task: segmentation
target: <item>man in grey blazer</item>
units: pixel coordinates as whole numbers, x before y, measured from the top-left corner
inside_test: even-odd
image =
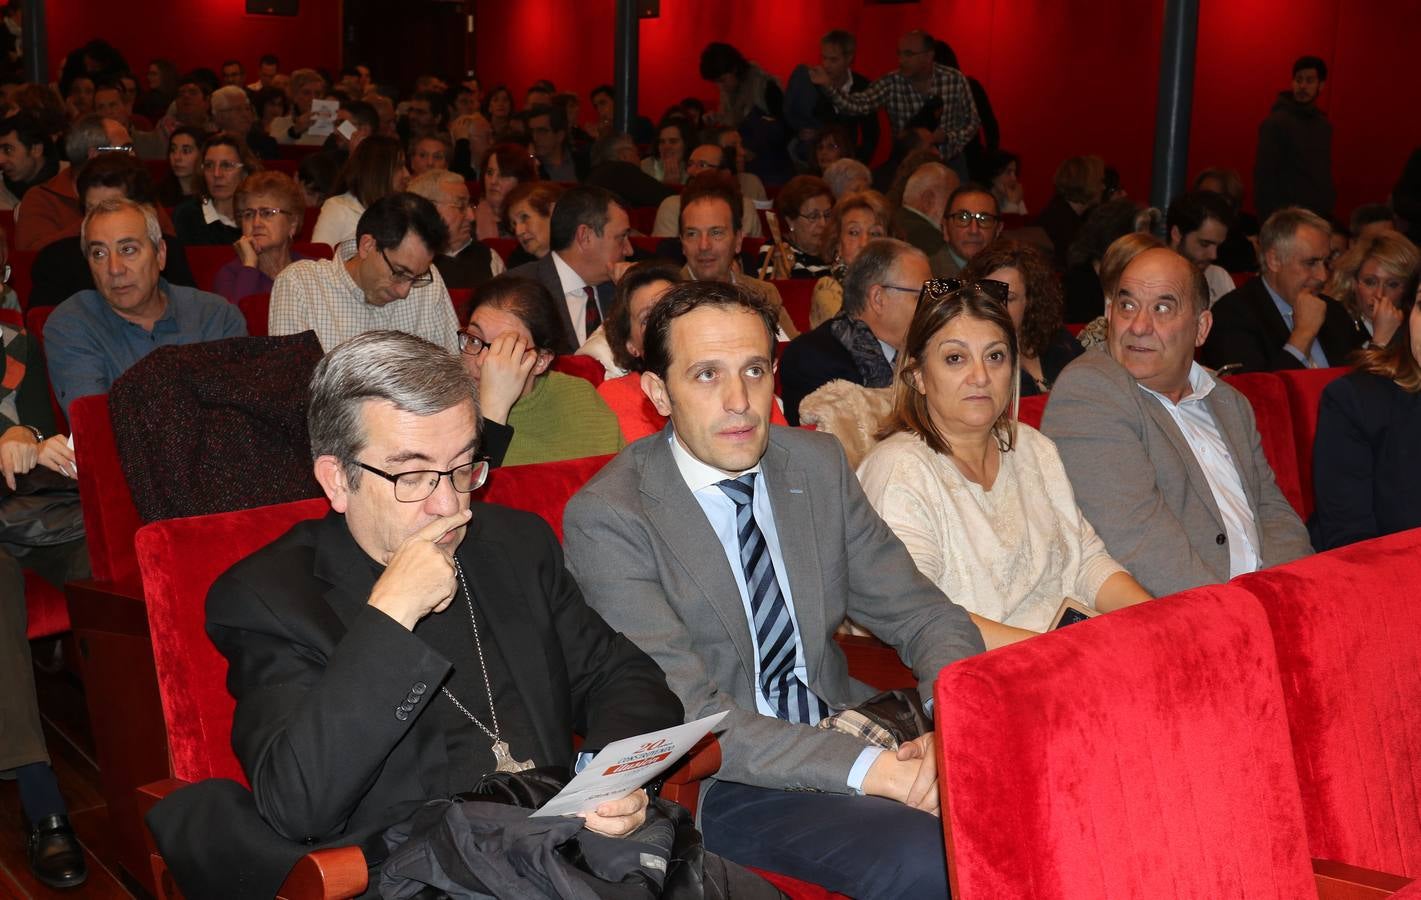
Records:
[[[838,443],[827,435],[770,426],[775,312],[760,296],[726,283],[687,282],[674,287],[655,305],[646,324],[643,388],[657,409],[672,420],[665,430],[630,445],[568,504],[564,521],[568,563],[592,606],[660,664],[691,719],[727,710],[718,732],[723,760],[718,775],[703,788],[700,817],[707,847],[735,861],[799,877],[856,897],[943,897],[947,887],[937,797],[932,732],[887,752],[849,734],[812,727],[826,714],[860,704],[876,691],[851,678],[833,633],[847,615],[895,648],[914,672],[926,701],[939,668],[983,649],[982,637],[965,613],[918,573],[905,548],[870,507]]]
[[[1056,442],[1079,505],[1112,554],[1150,593],[1161,596],[1298,558],[1313,552],[1304,526],[1279,489],[1262,449],[1249,401],[1193,360],[1194,350],[1205,341],[1212,323],[1206,282],[1184,257],[1161,246],[1137,254],[1123,269],[1116,285],[1107,284],[1108,337],[1103,352],[1087,352],[1069,365],[1055,383],[1041,429]]]
[[[563,325],[564,337],[553,350],[559,354],[573,354],[601,324],[612,303],[614,288],[612,280],[616,267],[631,254],[629,215],[611,192],[598,187],[581,185],[564,192],[558,199],[551,216],[549,242],[552,248],[542,259],[513,268],[508,274],[540,281],[556,302],[558,316]]]

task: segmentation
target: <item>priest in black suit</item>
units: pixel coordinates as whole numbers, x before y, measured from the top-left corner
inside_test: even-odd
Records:
[[[231,781],[208,781],[171,795],[148,817],[160,847],[188,897],[272,896],[294,861],[318,846],[358,845],[375,868],[386,854],[380,834],[430,801],[472,788],[487,773],[537,765],[574,765],[573,734],[584,735],[583,751],[682,721],[682,708],[657,665],[586,605],[549,526],[532,514],[469,501],[483,476],[474,388],[455,356],[411,334],[384,331],[353,337],[326,356],[313,375],[309,417],[315,472],[332,505],[326,518],[302,523],[220,576],[207,598],[208,634],[229,663],[228,688],[236,700],[232,744],[252,787],[249,794]],[[606,834],[627,834],[643,822],[648,798],[639,790],[598,807],[584,827]]]
[[[786,419],[792,425],[798,425],[800,401],[824,384],[839,379],[872,388],[890,387],[897,356],[903,347],[923,284],[933,276],[926,254],[914,246],[891,238],[871,241],[848,268],[843,280],[843,306],[838,314],[788,343],[778,367]]]

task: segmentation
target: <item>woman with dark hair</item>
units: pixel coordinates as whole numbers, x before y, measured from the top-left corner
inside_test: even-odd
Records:
[[[691,128],[685,118],[668,118],[663,120],[658,129],[657,154],[644,159],[641,164],[642,171],[661,182],[676,185],[684,184],[688,177],[687,161],[694,142]]]
[[[531,181],[520,184],[508,193],[503,203],[505,211],[505,226],[520,244],[509,257],[507,267],[511,268],[543,258],[550,250],[550,219],[557,200],[565,189],[562,185],[550,182]]]
[[[476,210],[475,227],[476,238],[480,240],[514,236],[505,219],[505,203],[510,192],[521,183],[540,180],[536,162],[526,146],[511,142],[504,142],[493,146],[481,164],[483,183],[483,197]]]
[[[348,160],[334,189],[338,192],[323,203],[312,233],[312,241],[334,247],[355,237],[358,222],[365,209],[382,197],[405,190],[410,178],[401,143],[398,138],[384,135],[374,135],[362,140]]]
[[[821,177],[828,166],[841,159],[852,158],[854,150],[853,135],[848,127],[839,123],[832,123],[823,128],[816,137],[812,147],[810,173]]]
[[[761,247],[760,274],[761,279],[816,278],[828,273],[830,266],[824,259],[824,239],[834,202],[832,190],[821,178],[802,174],[790,180],[781,191],[775,202],[779,221],[779,234]]]
[[[779,120],[783,119],[783,92],[778,82],[757,65],[747,60],[739,50],[728,44],[713,41],[705,47],[700,58],[699,73],[704,80],[716,83],[720,93],[720,106],[715,118],[718,123],[737,129],[751,116],[757,114],[762,118]]]
[[[169,107],[175,99],[179,75],[176,67],[170,60],[158,58],[150,62],[146,72],[146,89],[142,92],[135,105],[134,112],[156,122],[166,115]]]
[[[1313,546],[1320,551],[1421,526],[1421,477],[1417,477],[1417,461],[1421,456],[1421,316],[1417,303],[1421,288],[1421,273],[1412,273],[1399,300],[1404,320],[1384,347],[1362,350],[1354,371],[1326,386],[1321,398],[1313,456],[1315,511],[1309,525]]]
[[[492,422],[513,430],[501,462],[505,465],[518,465],[616,453],[624,445],[616,418],[588,380],[550,370],[555,354],[552,348],[562,342],[562,326],[553,299],[539,282],[502,274],[476,289],[469,323],[458,337],[464,365],[478,385],[480,410],[486,424]]]
[[[489,122],[496,140],[500,138],[508,131],[513,113],[513,95],[507,86],[503,84],[496,84],[486,96],[482,106],[483,115]]]
[[[1020,162],[1017,154],[1001,149],[984,151],[975,180],[989,187],[998,204],[1001,215],[1026,215],[1028,211],[1024,199],[1023,187],[1020,181]]]
[[[191,246],[231,244],[242,236],[241,228],[236,219],[235,196],[237,188],[246,176],[262,170],[262,164],[240,137],[226,132],[218,132],[207,137],[203,144],[201,159],[202,177],[198,194],[181,202],[174,211],[173,218],[178,237],[186,244]]]
[[[285,92],[274,87],[260,89],[252,98],[252,105],[259,119],[259,124],[255,130],[262,134],[269,134],[272,122],[281,117],[289,116],[291,107],[290,100]]]
[[[907,335],[903,356],[897,371],[893,411],[880,432],[880,441],[857,470],[869,501],[907,547],[920,571],[970,613],[990,649],[1046,630],[1064,597],[1104,611],[1148,600],[1151,595],[1113,559],[1079,508],[1055,445],[1037,430],[1016,420],[1018,346],[1015,328],[1003,302],[1008,287],[1000,281],[930,281],[925,285]]]
[[[176,207],[187,198],[199,193],[199,185],[202,179],[200,148],[207,135],[192,126],[183,126],[174,130],[168,141],[168,169],[157,189],[158,202],[165,207]]]
[[[1016,332],[1020,361],[1019,394],[1025,396],[1047,393],[1062,370],[1084,350],[1063,324],[1062,295],[1049,258],[1034,245],[1008,240],[997,240],[975,256],[961,275],[966,280],[987,279],[1008,284],[1006,306]]]

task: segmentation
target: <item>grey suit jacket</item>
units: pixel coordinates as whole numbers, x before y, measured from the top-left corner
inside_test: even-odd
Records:
[[[669,429],[631,444],[570,500],[564,521],[567,561],[591,606],[657,661],[690,720],[728,709],[718,732],[723,756],[719,778],[758,786],[846,793],[848,772],[866,744],[855,737],[759,715],[755,701],[755,647],[730,565],[705,515],[682,478],[669,448]],[[772,425],[769,446],[762,460],[806,659],[810,687],[831,706],[845,709],[874,695],[876,690],[849,677],[846,659],[832,636],[846,614],[894,647],[920,680],[920,691],[926,699],[941,667],[983,649],[982,637],[965,612],[918,572],[904,546],[871,508],[836,438]]]
[[[549,291],[564,332],[554,350],[561,355],[574,354],[578,348],[576,333],[565,298],[565,294],[551,251],[540,259],[519,266],[509,270],[508,274],[538,281]],[[603,321],[610,311],[615,288],[610,281],[593,287]]]
[[[1168,411],[1104,351],[1083,353],[1064,370],[1052,390],[1041,430],[1056,442],[1080,507],[1114,556],[1150,592],[1159,597],[1203,584],[1226,582],[1230,577],[1229,550],[1221,513],[1194,453]],[[1220,380],[1206,400],[1237,469],[1258,530],[1261,567],[1276,565],[1312,553],[1305,527],[1280,491],[1262,448],[1252,409],[1245,397]]]

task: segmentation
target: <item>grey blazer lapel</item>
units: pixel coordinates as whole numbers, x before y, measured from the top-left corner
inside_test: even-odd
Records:
[[[792,460],[788,450],[771,441],[761,462],[769,486],[771,503],[782,556],[784,560],[801,642],[805,655],[806,669],[812,683],[820,670],[824,642],[817,637],[825,633],[823,568],[820,562],[813,505],[803,470]]]
[[[1159,400],[1150,394],[1140,398],[1157,428],[1166,436],[1177,452],[1185,468],[1190,487],[1209,511],[1220,528],[1224,525],[1222,516],[1204,473],[1194,453],[1174,419]]]
[[[755,654],[749,626],[728,560],[702,509],[685,483],[672,455],[667,437],[671,428],[669,424],[658,436],[649,452],[641,483],[647,517],[673,557],[690,575],[732,641],[745,673],[745,684],[754,684]],[[687,622],[693,634],[707,626],[707,622]]]
[[[1257,521],[1261,502],[1261,486],[1256,479],[1250,477],[1252,454],[1252,442],[1245,421],[1236,403],[1226,400],[1220,385],[1216,387],[1207,398],[1207,402],[1237,471],[1252,513]]]

